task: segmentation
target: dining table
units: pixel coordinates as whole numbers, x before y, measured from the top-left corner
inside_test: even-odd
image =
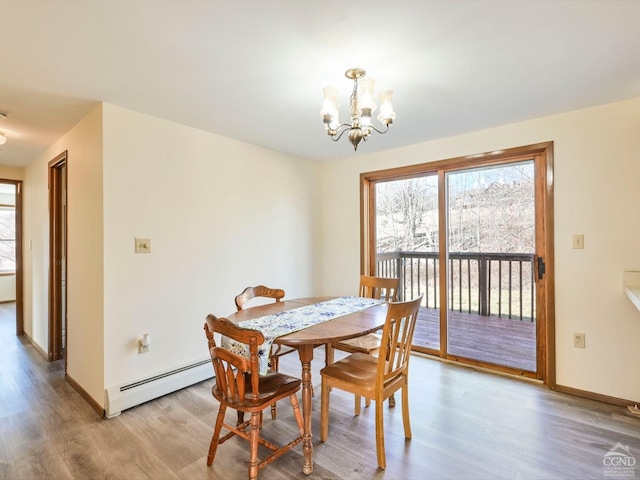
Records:
[[[329,343],[353,338],[380,330],[384,325],[389,305],[385,302],[370,307],[330,319],[276,338],[273,343],[297,348],[301,364],[303,428],[303,473],[309,476],[313,471],[313,450],[311,424],[312,414],[312,384],[311,363],[313,359],[314,348]],[[340,297],[306,297],[269,303],[244,309],[228,316],[228,320],[238,323],[304,307],[330,301]]]

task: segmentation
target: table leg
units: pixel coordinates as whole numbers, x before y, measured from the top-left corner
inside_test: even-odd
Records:
[[[302,369],[302,401],[303,423],[304,430],[303,439],[303,453],[304,457],[303,474],[308,475],[313,472],[313,466],[312,455],[313,451],[311,425],[312,409],[312,394],[311,371],[311,362],[313,358],[313,345],[300,345],[298,348]]]

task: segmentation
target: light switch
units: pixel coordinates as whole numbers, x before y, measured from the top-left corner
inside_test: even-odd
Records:
[[[135,238],[135,253],[151,253],[151,240],[147,238]]]
[[[571,248],[576,249],[584,249],[584,235],[582,234],[574,234],[572,243],[573,247]]]

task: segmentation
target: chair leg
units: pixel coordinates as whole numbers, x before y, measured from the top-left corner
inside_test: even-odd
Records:
[[[376,414],[375,418],[376,438],[376,443],[377,459],[379,468],[384,470],[386,467],[386,462],[384,442],[383,407],[384,403],[382,398],[376,399]]]
[[[355,395],[355,416],[359,416],[361,412],[361,396],[357,395]],[[365,399],[365,401],[366,403],[367,399]]]
[[[298,399],[295,393],[290,396],[290,399],[297,425],[298,425],[299,431],[301,438],[304,434],[304,429],[302,412],[300,408]]]
[[[272,366],[274,371],[278,372],[279,364],[279,359],[276,355],[276,357],[272,357],[271,360]],[[271,406],[271,416],[274,421],[277,417],[277,411],[276,402],[274,402]]]
[[[393,394],[389,397],[388,402],[389,408],[391,408],[395,407],[396,404],[394,394]],[[371,400],[367,398],[366,400],[365,398],[365,407],[369,407],[371,403]]]
[[[396,403],[394,395],[392,393],[388,400],[389,409],[395,407]],[[369,407],[371,403],[371,401],[369,398],[365,398],[365,407]],[[356,415],[359,415],[359,413],[356,405]],[[356,401],[357,403],[357,398]]]
[[[368,408],[370,406],[371,402],[372,401],[368,398],[365,398],[365,408]],[[373,352],[369,352],[369,355],[374,356]],[[356,412],[356,416],[357,415],[360,413]]]
[[[410,439],[412,436],[410,424],[409,408],[408,385],[406,382],[402,388],[402,412],[405,438]]]
[[[218,442],[226,410],[226,406],[221,405],[219,409],[215,424],[214,431],[210,445],[207,460],[207,465],[211,466],[215,457],[218,445]]]
[[[323,376],[321,388],[321,427],[320,440],[323,442],[327,440],[328,434],[329,403],[330,397],[330,389],[326,381]]]
[[[260,421],[260,411],[252,414],[251,419],[251,429],[249,434],[250,446],[249,475],[250,480],[257,480],[258,476],[258,449],[259,443]]]
[[[325,346],[325,367],[334,363],[334,350],[331,343],[326,343]]]

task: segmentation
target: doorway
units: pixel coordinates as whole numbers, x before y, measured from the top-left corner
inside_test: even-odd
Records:
[[[0,324],[2,334],[14,334],[18,336],[23,335],[22,285],[22,181],[0,179]]]
[[[446,278],[448,290],[446,319],[447,333],[446,357],[466,359],[533,373],[537,371],[535,283],[534,276],[535,241],[535,180],[533,159],[449,171],[445,173],[446,204],[445,208],[448,266]]]
[[[66,254],[67,224],[67,152],[65,151],[49,162],[49,292],[49,332],[48,355],[49,362],[65,358],[67,328],[66,321]]]
[[[414,350],[459,362],[542,380],[550,386],[555,384],[554,358],[553,287],[552,143],[547,143],[417,165],[361,174],[362,236],[362,272],[373,275],[400,277],[400,297],[408,300],[424,292],[420,318],[414,337]]]

